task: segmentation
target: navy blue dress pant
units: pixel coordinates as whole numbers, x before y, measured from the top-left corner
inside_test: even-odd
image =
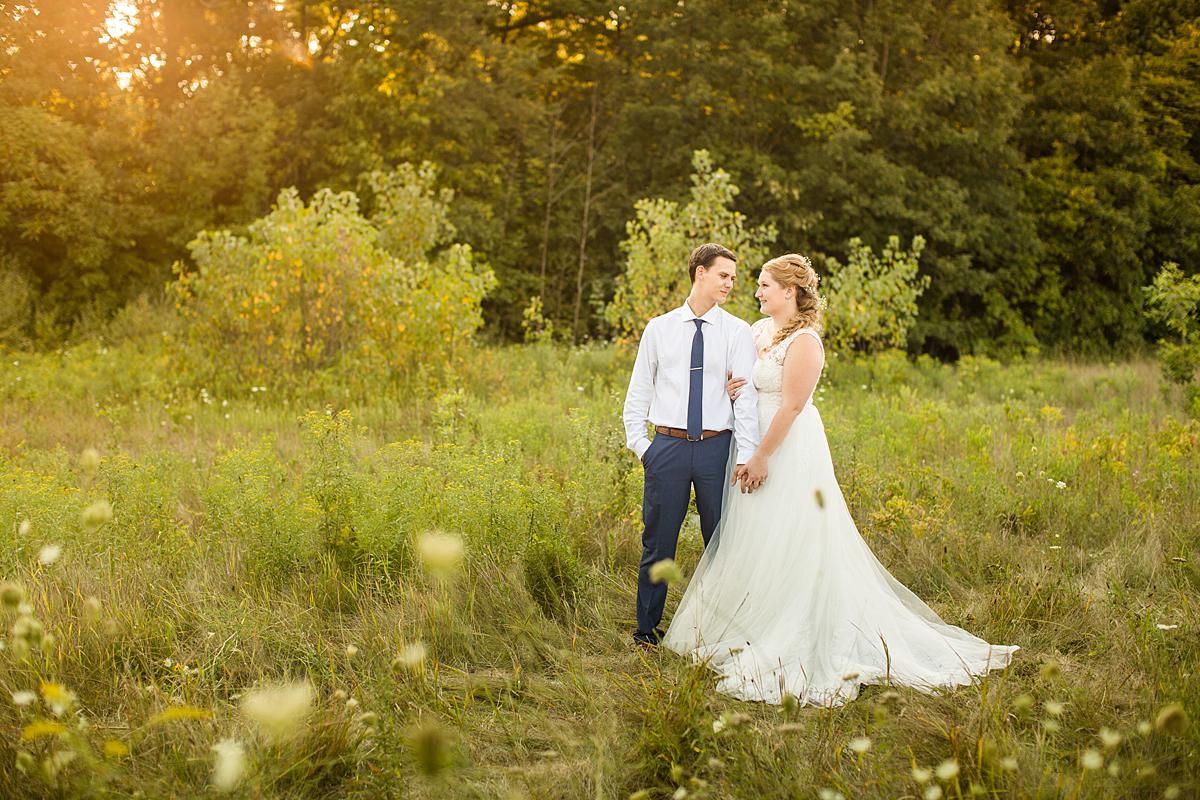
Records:
[[[662,619],[668,585],[650,583],[649,568],[660,560],[675,558],[679,533],[686,516],[693,488],[704,542],[706,547],[720,519],[726,469],[733,434],[728,431],[702,441],[690,441],[661,434],[656,435],[643,457],[645,481],[643,504],[643,552],[639,570],[636,639],[657,642],[656,629]]]

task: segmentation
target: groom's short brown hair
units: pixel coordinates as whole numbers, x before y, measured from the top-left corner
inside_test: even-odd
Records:
[[[706,268],[711,267],[716,258],[721,257],[727,258],[736,263],[737,259],[736,255],[726,247],[715,243],[706,243],[695,248],[692,252],[689,259],[689,277],[694,284],[697,267],[702,266]]]

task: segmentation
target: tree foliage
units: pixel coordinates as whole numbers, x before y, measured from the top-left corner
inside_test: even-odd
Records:
[[[1165,376],[1172,382],[1184,387],[1189,413],[1200,420],[1200,275],[1184,276],[1177,264],[1169,263],[1164,265],[1151,284],[1145,288],[1149,317],[1164,326],[1173,336],[1173,340],[1162,339],[1159,343],[1159,355]]]
[[[847,245],[849,256],[845,265],[828,258],[827,267],[830,272],[826,290],[825,335],[829,347],[836,352],[848,351],[871,352],[892,348],[904,349],[918,315],[918,299],[931,283],[930,275],[918,275],[919,260],[926,242],[920,237],[914,238],[908,250],[902,250],[899,238],[893,235],[878,256],[859,239],[852,239]]]
[[[393,174],[374,173],[366,177],[374,193],[374,213],[363,214],[356,193],[321,190],[305,205],[295,188],[282,191],[272,212],[250,225],[245,236],[222,230],[202,232],[189,246],[194,267],[177,264],[177,306],[188,322],[189,355],[247,384],[289,384],[306,372],[336,369],[350,377],[357,371],[410,372],[422,363],[446,363],[482,323],[480,303],[494,283],[492,272],[476,260],[469,245],[449,241],[454,232],[444,223],[446,195],[434,192],[432,169],[403,166]]]
[[[441,0],[281,0],[130,0],[123,28],[107,0],[27,1],[0,10],[0,257],[33,291],[21,336],[49,341],[163,283],[200,229],[244,230],[285,186],[312,197],[319,189],[372,191],[360,176],[428,160],[456,199],[444,212],[459,241],[486,255],[499,280],[483,308],[490,329],[500,337],[520,338],[524,311],[535,296],[547,328],[574,339],[618,333],[608,312],[629,257],[626,221],[668,212],[637,204],[640,198],[681,199],[699,149],[728,171],[747,229],[774,228],[779,248],[848,262],[855,237],[878,253],[892,237],[925,239],[918,270],[929,279],[907,347],[946,357],[972,352],[1020,351],[1037,345],[1093,351],[1136,346],[1147,338],[1140,288],[1169,260],[1189,275],[1200,270],[1200,2],[1094,0],[918,2],[654,0],[616,6],[584,0],[479,3]]]
[[[758,318],[753,288],[757,270],[768,257],[768,248],[777,235],[771,226],[750,227],[743,214],[731,208],[739,190],[727,172],[714,166],[709,152],[701,150],[693,154],[692,187],[689,200],[683,204],[661,198],[639,200],[635,206],[636,217],[627,224],[628,237],[623,244],[626,257],[623,273],[618,277],[614,298],[606,310],[606,318],[621,339],[636,338],[650,319],[679,304],[689,291],[688,257],[692,249],[700,243],[715,242],[724,245],[738,256],[739,269],[733,292],[725,305],[726,310],[744,318]]]

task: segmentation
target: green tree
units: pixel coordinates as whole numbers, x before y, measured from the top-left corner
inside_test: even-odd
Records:
[[[1030,194],[1045,252],[1039,271],[1044,298],[1043,311],[1035,323],[1042,338],[1076,349],[1097,352],[1113,344],[1129,345],[1142,337],[1140,289],[1149,276],[1141,254],[1147,240],[1153,196],[1153,157],[1133,91],[1128,62],[1118,55],[1082,60],[1066,60],[1034,70],[1043,76],[1033,111],[1026,121],[1025,141],[1031,176]]]
[[[930,275],[918,275],[919,260],[925,244],[921,237],[914,238],[908,251],[902,250],[899,238],[893,235],[878,256],[859,239],[852,239],[847,245],[849,256],[845,266],[833,258],[826,259],[829,276],[825,292],[828,304],[825,313],[825,337],[829,348],[836,352],[874,352],[890,348],[904,349],[908,343],[908,337],[918,316],[918,300],[931,282]]]
[[[1145,119],[1146,132],[1156,151],[1154,180],[1156,192],[1152,200],[1147,251],[1143,259],[1149,263],[1177,262],[1185,272],[1200,272],[1200,1],[1168,2],[1161,0],[1136,0],[1125,5],[1118,20],[1120,41],[1131,53],[1135,83]]]
[[[31,278],[38,295],[38,314],[43,333],[52,337],[66,333],[64,318],[91,302],[116,304],[121,278],[108,269],[115,249],[120,246],[120,220],[102,170],[89,152],[89,133],[83,126],[63,119],[40,107],[10,108],[0,129],[0,251],[12,270]]]
[[[604,315],[619,339],[626,340],[639,336],[647,321],[680,303],[689,292],[688,257],[692,249],[703,242],[714,241],[723,244],[738,256],[741,277],[725,306],[728,311],[744,318],[755,319],[759,316],[751,287],[757,269],[768,257],[768,246],[775,240],[776,232],[771,226],[749,226],[744,215],[731,207],[739,191],[728,173],[714,166],[708,152],[700,150],[693,155],[694,170],[690,200],[683,204],[662,198],[640,200],[635,207],[636,217],[627,223],[628,237],[623,245],[627,258],[613,299]]]
[[[1188,411],[1194,417],[1200,420],[1200,305],[1200,275],[1185,276],[1177,264],[1167,262],[1145,291],[1150,319],[1160,323],[1175,337],[1175,341],[1159,340],[1159,355],[1165,376],[1172,382],[1184,387]]]
[[[449,242],[454,230],[443,224],[445,195],[436,193],[432,169],[403,167],[394,175],[375,174],[367,177],[375,193],[375,214],[363,215],[355,193],[321,190],[305,205],[294,188],[282,191],[273,211],[250,225],[245,237],[225,231],[202,232],[190,246],[194,268],[177,265],[177,306],[188,322],[188,356],[214,380],[276,384],[286,388],[313,380],[306,373],[334,370],[351,382],[383,373],[408,374],[420,364],[447,364],[482,323],[480,303],[495,282],[491,271],[477,261],[468,245]]]

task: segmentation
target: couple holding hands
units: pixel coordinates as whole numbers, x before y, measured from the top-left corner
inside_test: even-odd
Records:
[[[661,645],[704,662],[720,676],[718,690],[741,699],[780,703],[787,694],[808,705],[837,706],[857,696],[860,684],[888,683],[926,690],[967,684],[992,669],[1007,666],[1018,646],[992,645],[944,621],[884,568],[860,536],[837,482],[823,425],[812,398],[824,364],[818,277],[807,257],[789,253],[766,262],[758,275],[756,295],[764,317],[751,325],[720,308],[732,289],[738,268],[735,253],[717,243],[698,246],[689,259],[691,290],[683,305],[648,322],[641,339],[622,414],[628,446],[644,463],[643,552],[639,571],[635,641],[646,647]],[[705,550],[666,632],[660,630],[668,586],[651,580],[651,566],[673,557],[694,488]]]

